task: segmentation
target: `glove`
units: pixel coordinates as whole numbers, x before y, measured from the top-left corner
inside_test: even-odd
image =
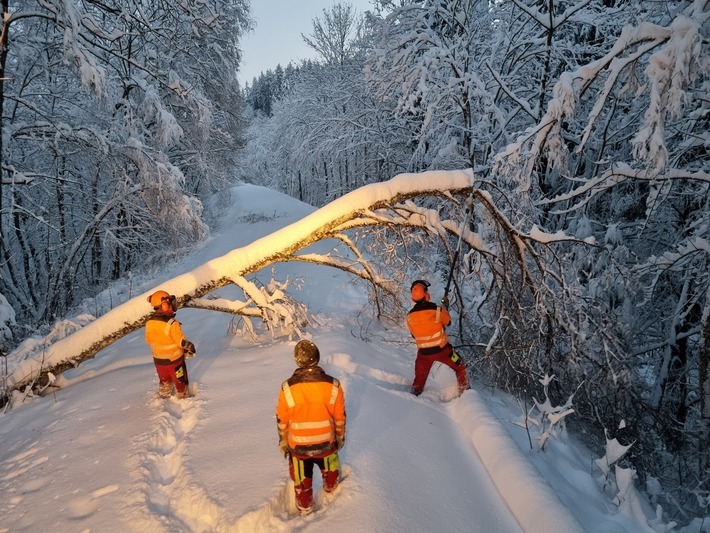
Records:
[[[185,339],[181,340],[181,345],[184,350],[187,359],[195,356],[196,352],[196,350],[195,345],[191,342]]]
[[[448,310],[449,308],[449,300],[447,296],[445,296],[441,299],[441,303],[444,308]]]
[[[285,457],[287,457],[288,453],[288,444],[287,440],[283,439],[280,439],[279,443],[279,447],[281,454]]]
[[[345,440],[345,436],[343,435],[338,435],[340,436],[336,436],[336,440],[337,450],[340,450],[344,445]]]

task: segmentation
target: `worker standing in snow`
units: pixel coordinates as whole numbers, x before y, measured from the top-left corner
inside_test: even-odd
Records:
[[[451,368],[456,374],[458,385],[459,394],[469,388],[467,368],[464,360],[453,350],[445,331],[451,320],[446,299],[442,300],[443,306],[439,306],[431,302],[428,290],[430,284],[424,280],[415,280],[410,287],[411,297],[415,304],[408,314],[407,319],[407,325],[409,330],[416,342],[418,348],[415,363],[415,374],[411,390],[414,395],[419,396],[423,391],[433,363],[438,362]]]
[[[340,468],[338,452],[344,444],[346,424],[345,402],[343,390],[338,380],[330,376],[319,366],[320,354],[316,345],[308,340],[301,340],[294,348],[294,359],[298,367],[290,378],[282,384],[278,398],[276,413],[280,452],[289,460],[289,474],[294,483],[296,505],[300,514],[309,514],[313,509],[313,494],[312,481],[314,466],[318,466],[322,475],[324,492],[333,492],[338,485]]]
[[[145,341],[150,345],[159,380],[159,395],[164,398],[172,395],[174,386],[178,398],[185,398],[188,394],[189,379],[185,359],[194,357],[196,350],[194,344],[186,339],[182,331],[180,322],[174,319],[177,308],[175,296],[162,290],[158,290],[147,298],[154,311],[149,318],[145,327]]]

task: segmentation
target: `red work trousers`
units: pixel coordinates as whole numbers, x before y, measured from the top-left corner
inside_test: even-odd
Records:
[[[460,393],[469,388],[467,369],[465,362],[459,355],[454,352],[450,343],[439,352],[432,354],[423,355],[418,350],[415,365],[415,375],[412,387],[412,393],[418,395],[422,393],[433,363],[438,362],[449,367],[455,372]]]
[[[338,452],[334,451],[325,457],[314,458],[290,456],[289,469],[289,474],[294,483],[296,505],[300,513],[306,513],[313,509],[313,488],[312,479],[314,470],[314,466],[318,466],[322,474],[323,488],[325,492],[333,492],[339,483],[339,472],[340,466]]]
[[[161,387],[170,384],[174,384],[178,395],[180,396],[184,396],[187,390],[189,383],[187,368],[184,359],[180,359],[174,363],[168,364],[155,364],[156,369]]]

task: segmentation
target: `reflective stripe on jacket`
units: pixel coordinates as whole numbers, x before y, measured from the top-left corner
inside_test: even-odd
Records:
[[[153,357],[157,364],[170,364],[178,361],[183,357],[184,353],[182,346],[182,342],[185,338],[180,323],[171,315],[155,313],[148,320],[145,327],[145,340],[150,345]]]
[[[288,441],[289,449],[294,456],[309,457],[325,456],[337,448],[336,436],[343,437],[345,433],[346,419],[344,395],[338,380],[326,374],[321,367],[298,368],[290,378],[283,383],[280,390],[276,410],[279,437]]]
[[[448,339],[444,328],[450,324],[451,318],[447,310],[431,302],[422,301],[416,304],[409,313],[407,317],[407,325],[416,342],[417,346],[421,353],[428,354],[437,353],[448,344]]]

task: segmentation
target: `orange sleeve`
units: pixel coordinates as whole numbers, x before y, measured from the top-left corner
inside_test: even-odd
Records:
[[[289,413],[290,409],[287,406],[283,389],[281,389],[279,393],[276,410],[275,410],[278,421],[282,421],[287,422],[289,418]]]
[[[441,311],[441,323],[442,323],[444,327],[450,325],[451,321],[451,317],[448,311],[445,307],[440,307]]]
[[[182,347],[182,341],[187,339],[186,338],[183,333],[181,327],[181,323],[176,320],[172,323],[170,330],[170,335],[173,340],[178,346]]]
[[[339,385],[332,415],[335,427],[336,435],[341,436],[345,434],[346,422],[346,415],[344,394],[343,392],[342,385]]]
[[[280,437],[285,437],[289,423],[291,410],[288,406],[286,401],[284,392],[282,387],[279,393],[276,410],[275,409],[278,431]]]

